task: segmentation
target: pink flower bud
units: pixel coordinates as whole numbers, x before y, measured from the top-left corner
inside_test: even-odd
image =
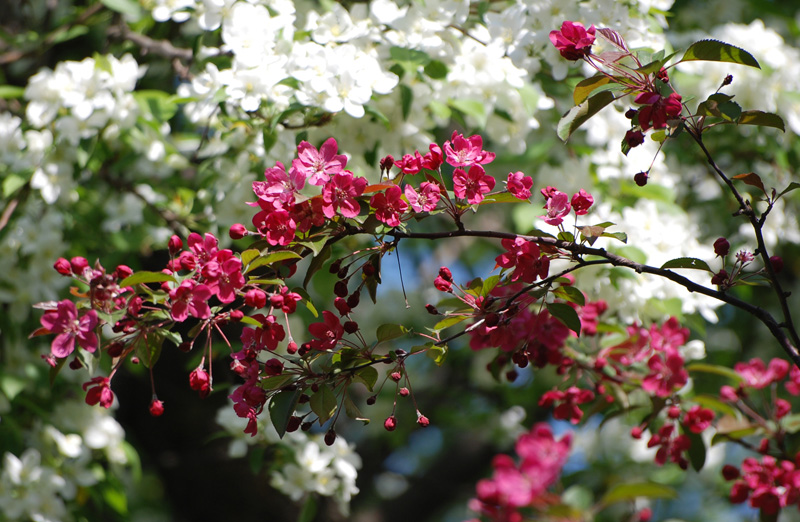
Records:
[[[85,258],[81,257],[73,257],[70,262],[72,273],[78,276],[83,275],[84,271],[89,267],[89,263]]]
[[[730,244],[726,238],[720,236],[714,243],[714,250],[716,255],[721,257],[725,257],[729,252],[730,248]]]
[[[584,215],[588,213],[588,209],[593,205],[594,201],[593,196],[581,188],[579,192],[574,194],[571,200],[571,204],[573,209],[577,215]]]
[[[418,411],[417,414],[417,424],[421,426],[422,427],[428,427],[430,423],[429,419]]]
[[[244,316],[244,313],[240,310],[232,310],[229,315],[231,321],[232,321],[236,322],[241,321]]]
[[[396,428],[396,419],[393,414],[385,420],[384,425],[385,429],[388,431],[394,431]]]
[[[638,439],[637,440],[641,438],[643,433],[643,429],[639,426],[636,426],[631,429],[631,435],[634,439]]]
[[[407,397],[410,393],[409,389],[406,387],[401,387],[399,391],[400,396],[405,397]]]
[[[402,377],[401,373],[397,371],[390,373],[390,377],[393,381],[398,382],[399,382]]]
[[[125,265],[118,265],[115,270],[114,275],[118,280],[122,280],[132,275],[134,271],[129,267]]]
[[[151,402],[149,408],[149,412],[151,416],[157,417],[161,416],[164,412],[164,407],[163,402],[154,397]]]
[[[66,276],[72,275],[72,271],[71,266],[69,261],[62,257],[54,263],[54,269],[60,274]]]
[[[245,294],[245,301],[246,305],[257,309],[262,308],[266,305],[267,298],[266,293],[259,289],[250,289]]]
[[[230,227],[229,234],[230,238],[235,240],[240,239],[249,234],[246,228],[243,224],[236,223]]]
[[[173,256],[180,251],[183,247],[183,242],[181,238],[176,235],[172,235],[168,241],[168,248],[171,256]]]

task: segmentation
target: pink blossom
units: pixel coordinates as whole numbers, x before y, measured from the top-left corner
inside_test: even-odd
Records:
[[[787,392],[794,396],[800,395],[800,369],[792,364],[789,374],[789,379],[785,385]]]
[[[417,174],[422,168],[422,156],[416,151],[415,154],[406,154],[400,159],[394,161],[394,165],[404,174],[409,175]]]
[[[697,434],[701,433],[710,426],[715,417],[714,411],[702,407],[697,405],[691,407],[685,416],[683,422],[686,428],[693,433]]]
[[[338,342],[344,334],[344,330],[337,316],[327,310],[322,312],[323,316],[324,322],[320,323],[313,323],[309,325],[308,330],[316,339],[311,340],[310,344],[312,348],[323,351],[335,349]]]
[[[441,148],[435,143],[431,143],[429,146],[429,152],[424,155],[421,162],[421,166],[426,169],[437,171],[443,162],[443,154]]]
[[[642,92],[634,99],[635,103],[645,105],[638,112],[638,120],[640,127],[645,131],[652,127],[653,129],[657,130],[665,128],[667,120],[679,117],[682,111],[681,96],[676,93],[671,93],[668,97],[664,97],[656,92]]]
[[[253,224],[266,239],[270,245],[288,245],[294,240],[297,229],[297,225],[291,214],[285,210],[275,210],[271,211],[263,210],[254,215],[253,220]]]
[[[783,359],[775,358],[771,360],[767,367],[762,359],[754,358],[747,362],[739,362],[735,364],[734,370],[744,378],[745,385],[756,389],[761,389],[766,387],[773,383],[781,380],[786,377],[789,371],[789,363]]]
[[[571,200],[571,205],[573,210],[575,211],[576,215],[584,215],[588,213],[588,209],[593,205],[594,201],[593,196],[581,188],[579,192],[574,194]]]
[[[336,173],[323,187],[322,192],[323,203],[322,208],[324,214],[328,219],[332,219],[336,215],[337,209],[343,217],[354,218],[360,213],[360,207],[355,198],[361,196],[367,184],[366,178],[360,177],[355,177],[348,171]]]
[[[66,299],[58,302],[56,310],[48,310],[40,319],[41,325],[52,333],[57,334],[51,345],[51,354],[58,358],[64,358],[68,356],[74,351],[76,342],[81,347],[93,353],[98,347],[98,340],[94,330],[99,321],[95,310],[89,310],[79,318],[76,306],[72,301]]]
[[[688,468],[688,460],[684,455],[691,446],[691,442],[688,436],[684,434],[675,436],[676,434],[675,426],[672,424],[664,424],[657,433],[652,435],[647,445],[648,448],[659,446],[655,458],[655,463],[660,466],[665,464],[668,460],[676,463],[684,470]]]
[[[298,146],[298,158],[293,160],[292,167],[299,173],[308,178],[308,182],[313,185],[321,186],[328,182],[333,176],[342,172],[346,166],[347,160],[345,155],[337,154],[338,148],[336,140],[332,137],[323,143],[319,150],[306,141],[302,141]]]
[[[378,220],[392,227],[398,227],[401,223],[400,216],[407,211],[408,205],[402,199],[402,192],[399,186],[393,185],[387,189],[385,193],[378,193],[372,196],[370,202],[370,206],[376,209],[375,215]]]
[[[189,378],[190,388],[198,392],[200,397],[204,398],[208,396],[211,390],[211,380],[210,375],[206,372],[202,366],[199,366],[191,372]]]
[[[197,284],[194,280],[186,279],[178,287],[169,291],[169,295],[171,304],[171,314],[174,321],[181,322],[187,319],[189,314],[200,319],[204,319],[210,317],[210,309],[208,301],[212,295],[211,289],[205,284]]]
[[[215,255],[218,250],[218,239],[213,235],[207,232],[203,237],[196,233],[190,233],[187,239],[187,242],[199,265],[204,265],[206,263]]]
[[[416,212],[430,212],[435,209],[441,196],[441,189],[437,184],[429,182],[422,182],[420,185],[420,191],[418,192],[410,185],[405,185],[404,193],[412,208]]]
[[[560,420],[567,420],[576,425],[581,419],[584,413],[578,406],[594,399],[595,395],[591,390],[581,389],[575,386],[572,386],[564,391],[556,390],[552,390],[543,394],[538,403],[540,407],[549,408],[556,404],[553,414],[554,418]]]
[[[744,250],[740,250],[742,251],[737,252],[736,257],[737,261],[743,265],[752,262],[755,258],[754,253]]]
[[[302,172],[293,167],[288,174],[284,166],[281,162],[276,162],[276,166],[265,170],[265,175],[266,181],[255,181],[252,185],[255,195],[262,201],[267,203],[272,207],[292,206],[295,200],[295,196],[305,185],[306,177]]]
[[[482,150],[483,144],[481,135],[474,135],[466,138],[461,134],[454,131],[450,141],[445,141],[444,148],[447,158],[447,162],[454,167],[462,167],[489,163],[494,160],[496,154]]]
[[[495,180],[492,176],[486,175],[485,170],[479,165],[474,165],[470,168],[468,173],[461,169],[455,169],[453,176],[454,184],[454,191],[457,198],[466,199],[469,204],[478,204],[484,199],[484,195],[490,192],[495,187]]]
[[[549,270],[550,261],[548,257],[540,254],[540,250],[536,242],[517,237],[513,240],[509,239],[504,239],[500,242],[507,251],[503,254],[497,256],[495,260],[497,266],[507,269],[513,268],[514,272],[511,276],[512,281],[520,281],[530,283],[534,282],[538,278],[543,279],[547,277]]]
[[[549,37],[553,45],[558,49],[560,53],[565,59],[575,61],[591,53],[591,47],[595,40],[595,28],[592,24],[588,30],[579,22],[564,21],[561,27],[561,31],[551,31]]]
[[[529,176],[525,176],[522,172],[519,171],[513,172],[508,173],[507,186],[508,191],[517,198],[521,200],[526,200],[530,198],[531,194],[531,189],[533,185],[533,179]]]
[[[644,390],[654,394],[659,397],[665,398],[671,395],[676,389],[684,386],[688,381],[688,373],[683,366],[684,360],[677,350],[673,348],[668,348],[665,353],[657,353],[651,356],[648,362],[648,366],[651,372],[642,380],[642,387]]]
[[[545,222],[550,225],[557,226],[561,224],[565,216],[570,213],[571,207],[570,201],[568,195],[559,191],[554,191],[549,199],[548,197],[545,207],[547,214],[542,216]]]

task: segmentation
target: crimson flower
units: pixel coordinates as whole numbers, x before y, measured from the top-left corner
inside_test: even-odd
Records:
[[[260,200],[268,204],[267,206],[288,206],[293,204],[295,200],[295,194],[305,186],[306,177],[303,172],[293,167],[287,174],[284,165],[280,162],[276,162],[276,166],[265,170],[265,181],[256,181],[252,183],[252,187],[255,194]],[[254,207],[259,204],[249,204]]]
[[[409,205],[402,200],[402,193],[400,187],[396,185],[393,185],[387,189],[385,193],[378,193],[373,196],[370,201],[370,206],[376,209],[375,215],[378,220],[392,227],[396,227],[400,225],[400,215],[406,211]]]
[[[190,389],[198,391],[200,398],[206,398],[211,390],[211,379],[209,374],[205,371],[203,367],[199,366],[189,374]]]
[[[651,128],[657,130],[665,128],[667,120],[673,118],[677,118],[682,112],[681,96],[673,92],[666,98],[655,92],[642,92],[634,99],[635,103],[645,105],[638,112],[638,119],[640,127],[645,131]]]
[[[588,213],[588,209],[593,205],[594,201],[593,196],[581,188],[579,192],[574,194],[571,200],[571,205],[573,210],[575,211],[576,215],[584,215]]]
[[[82,387],[87,393],[85,400],[86,403],[91,406],[99,404],[105,408],[109,408],[113,402],[114,395],[110,388],[110,379],[105,377],[98,376],[83,384]]]
[[[52,355],[59,358],[64,358],[68,356],[74,351],[75,343],[90,352],[94,352],[98,345],[98,340],[94,330],[99,321],[95,310],[90,310],[79,318],[76,306],[72,301],[65,299],[57,304],[56,310],[48,310],[40,319],[41,325],[52,333],[58,334],[53,341],[51,348]]]
[[[344,334],[344,330],[337,316],[327,310],[322,312],[323,316],[324,322],[320,323],[313,323],[309,325],[308,330],[316,339],[309,341],[312,348],[323,351],[335,349],[338,342]]]
[[[551,31],[549,37],[552,43],[559,51],[563,58],[574,61],[578,60],[591,53],[591,47],[595,40],[595,35],[596,31],[593,25],[587,30],[580,22],[563,21],[560,31]]]
[[[548,199],[544,208],[547,210],[547,214],[542,216],[545,222],[550,225],[557,226],[561,224],[564,217],[571,211],[571,205],[568,194],[555,190]]]
[[[659,397],[665,398],[671,395],[676,388],[683,387],[688,381],[688,373],[684,367],[684,360],[676,348],[668,348],[664,354],[658,353],[652,355],[648,361],[648,366],[651,372],[643,380],[641,385],[644,390],[654,394]]]
[[[533,180],[530,176],[526,176],[520,171],[516,172],[511,172],[508,174],[507,187],[508,191],[517,198],[521,200],[526,200],[530,198],[531,194],[530,190],[533,185]]]
[[[336,140],[332,137],[323,143],[319,150],[306,141],[302,141],[298,146],[298,158],[294,160],[291,167],[308,178],[308,182],[313,185],[323,185],[329,181],[331,177],[343,171],[347,162],[346,156],[341,154],[337,154],[338,148]]]
[[[469,204],[478,204],[484,199],[484,195],[490,192],[495,187],[495,179],[491,176],[487,175],[482,167],[476,164],[471,167],[467,173],[462,169],[455,169],[453,176],[454,186],[454,191],[457,198],[466,199]]]
[[[322,210],[324,214],[328,219],[332,219],[336,215],[337,209],[343,217],[353,218],[359,215],[360,209],[358,202],[355,198],[362,195],[367,184],[366,178],[360,177],[354,177],[351,172],[345,171],[336,174],[323,186],[322,193],[322,199],[323,201]]]

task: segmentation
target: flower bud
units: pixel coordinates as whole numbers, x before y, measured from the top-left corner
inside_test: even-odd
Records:
[[[181,238],[176,235],[172,235],[168,241],[168,248],[171,256],[173,256],[179,252],[183,247],[183,242]]]
[[[711,283],[715,285],[722,286],[726,285],[729,279],[729,274],[723,269],[722,269],[711,278]]]
[[[374,405],[376,402],[376,396],[373,395],[373,396],[368,397],[366,400],[366,404],[369,405]]]
[[[62,257],[54,263],[54,269],[60,274],[66,276],[72,275],[72,271],[71,266],[69,261]]]
[[[246,305],[258,309],[263,308],[266,304],[267,298],[266,293],[259,289],[249,289],[245,294],[245,301]]]
[[[70,262],[72,273],[79,276],[83,275],[85,269],[89,268],[89,263],[85,258],[81,257],[73,257]]]
[[[426,304],[425,308],[428,313],[432,315],[438,315],[439,313],[437,308],[431,304]]]
[[[69,366],[70,369],[75,370],[82,368],[82,364],[79,358],[76,356],[70,361]]]
[[[332,428],[325,434],[324,439],[325,445],[332,446],[336,439],[336,434],[335,430]]]
[[[290,418],[287,424],[286,432],[292,432],[297,431],[300,427],[302,422],[301,418],[293,415]]]
[[[400,372],[399,371],[395,371],[390,374],[390,377],[393,381],[398,382],[401,380],[402,376]]]
[[[430,423],[429,419],[418,411],[417,414],[417,423],[422,427],[428,427]]]
[[[640,187],[644,187],[647,183],[649,177],[647,172],[639,172],[634,176],[634,180],[636,184]]]
[[[631,437],[632,437],[637,440],[641,438],[643,433],[643,429],[639,426],[636,426],[631,429]]]
[[[344,298],[348,294],[347,283],[340,280],[335,284],[334,289],[334,293],[336,296]]]
[[[343,330],[349,334],[352,334],[359,330],[359,327],[357,322],[353,321],[346,321],[343,325]]]
[[[732,465],[725,465],[722,469],[722,474],[725,480],[729,481],[737,479],[740,475],[739,469]]]
[[[644,143],[644,135],[641,131],[637,130],[630,130],[626,132],[624,139],[625,143],[631,148],[634,148]]]
[[[287,346],[287,352],[290,354],[294,354],[298,351],[298,346],[296,342],[292,341],[290,341]]]
[[[229,314],[229,316],[230,320],[236,322],[241,321],[244,316],[244,313],[240,310],[231,310]]]
[[[352,309],[357,307],[360,301],[360,292],[356,292],[352,294],[347,298],[347,305]]]
[[[783,261],[781,257],[779,256],[771,256],[770,259],[770,265],[771,263],[773,269],[776,274],[781,272],[783,268]]]
[[[384,423],[384,428],[388,431],[394,431],[396,428],[396,419],[394,415],[392,415],[386,419]]]
[[[730,244],[726,238],[720,237],[715,241],[713,246],[716,255],[721,257],[725,257],[729,252],[730,248]]]
[[[624,115],[627,119],[631,119],[632,120],[637,117],[638,113],[638,110],[631,108],[626,111]]]
[[[244,225],[239,223],[236,223],[230,227],[229,234],[230,238],[235,240],[240,239],[248,235],[248,231]]]
[[[164,412],[164,408],[163,401],[158,400],[155,395],[150,404],[149,408],[149,412],[151,416],[157,417],[161,416]]]
[[[726,86],[731,84],[733,80],[733,76],[729,74],[724,79],[722,83],[722,86]]]
[[[410,393],[409,389],[406,387],[401,387],[399,391],[400,396],[405,397],[407,397]]]

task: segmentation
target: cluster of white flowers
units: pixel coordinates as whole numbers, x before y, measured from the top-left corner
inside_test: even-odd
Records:
[[[5,520],[32,520],[38,522],[62,522],[72,519],[66,504],[74,500],[80,489],[93,486],[103,479],[103,473],[97,465],[98,461],[103,461],[115,466],[124,466],[128,461],[124,446],[124,433],[121,427],[106,410],[99,408],[89,408],[80,401],[70,401],[59,404],[58,412],[50,419],[51,424],[36,423],[25,435],[30,444],[19,456],[7,451],[3,455],[0,477],[0,512]]]
[[[354,449],[354,445],[349,443],[339,434],[331,446],[326,445],[321,434],[309,434],[300,430],[285,434],[283,438],[279,437],[266,410],[258,417],[258,433],[253,437],[243,432],[248,420],[239,418],[230,405],[218,410],[217,421],[233,438],[229,447],[229,456],[234,457],[242,457],[246,455],[249,445],[280,445],[287,449],[286,456],[287,460],[271,471],[271,485],[297,502],[309,494],[316,494],[331,497],[336,501],[342,513],[348,514],[351,497],[359,492],[356,486],[357,471],[361,466],[361,459]]]

